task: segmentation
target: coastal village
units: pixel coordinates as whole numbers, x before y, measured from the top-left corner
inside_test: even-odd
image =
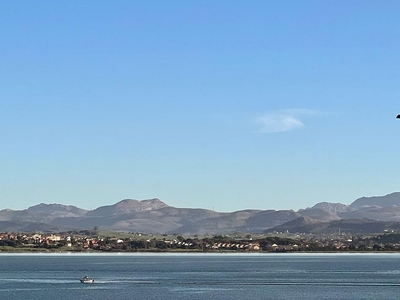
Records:
[[[124,234],[106,235],[98,234],[94,231],[85,230],[81,231],[58,233],[0,233],[0,251],[6,252],[31,251],[42,251],[46,252],[63,251],[98,252],[223,252],[282,252],[339,251],[400,251],[400,233],[386,233],[381,235],[366,237],[357,237],[345,235],[337,236],[323,236],[295,235],[291,237],[282,235],[260,237],[262,236],[253,237],[249,234],[243,235],[225,235],[184,237],[179,235],[158,235],[138,233]]]

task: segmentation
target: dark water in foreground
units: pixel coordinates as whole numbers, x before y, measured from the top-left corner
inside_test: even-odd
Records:
[[[130,254],[101,255],[83,254],[49,254],[23,255],[0,254],[0,299],[42,299],[161,299],[165,300],[196,299],[378,299],[400,299],[400,254],[339,254],[302,254],[298,255],[288,254],[256,254],[252,255],[240,254],[210,254],[206,255],[194,254]],[[78,279],[84,275],[95,278],[95,284],[81,284]]]

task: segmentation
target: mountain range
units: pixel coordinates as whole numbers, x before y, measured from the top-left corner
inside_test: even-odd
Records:
[[[400,191],[383,196],[367,197],[359,198],[349,205],[338,203],[321,202],[316,204],[312,207],[296,211],[292,210],[244,210],[232,212],[218,212],[206,209],[178,208],[170,206],[158,199],[140,200],[126,199],[112,205],[102,206],[92,210],[87,210],[69,205],[41,203],[23,210],[15,210],[5,209],[0,211],[0,232],[50,232],[99,228],[103,230],[167,234],[171,233],[184,234],[227,234],[237,232],[257,233],[270,232],[314,233],[318,234],[338,232],[360,233],[381,232],[388,229],[400,230]]]

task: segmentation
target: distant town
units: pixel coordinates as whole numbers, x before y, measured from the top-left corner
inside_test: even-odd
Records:
[[[400,232],[390,232],[374,236],[325,235],[321,236],[309,235],[290,235],[283,233],[266,236],[242,234],[204,236],[196,236],[187,237],[179,235],[158,235],[139,233],[108,233],[100,232],[95,228],[91,230],[74,231],[58,233],[10,233],[6,232],[0,233],[0,252],[123,252],[312,252],[383,251],[400,251]]]

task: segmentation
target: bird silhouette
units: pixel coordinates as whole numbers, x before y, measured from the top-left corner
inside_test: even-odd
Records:
[[[398,114],[396,118],[399,118],[400,120],[400,113],[399,116]]]

